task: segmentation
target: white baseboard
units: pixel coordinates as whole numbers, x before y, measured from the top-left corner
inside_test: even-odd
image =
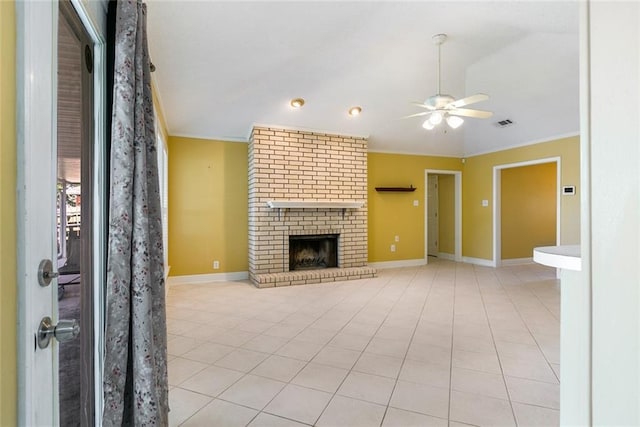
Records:
[[[249,276],[247,271],[243,271],[239,272],[219,273],[209,274],[189,275],[175,276],[169,277],[168,282],[170,286],[186,284],[199,284],[215,282],[221,282],[234,281],[247,280]]]
[[[388,269],[393,268],[408,267],[421,266],[426,265],[426,261],[423,259],[410,259],[408,260],[389,261],[383,262],[376,262],[368,263],[368,266],[373,267],[379,269]]]
[[[533,260],[532,256],[527,258],[503,259],[500,263],[501,266],[512,266],[516,265],[533,264]]]
[[[493,260],[483,259],[471,257],[463,257],[461,262],[483,266],[490,267],[496,267],[496,265],[494,261]]]
[[[454,254],[439,252],[437,257],[440,259],[455,261],[455,256]]]

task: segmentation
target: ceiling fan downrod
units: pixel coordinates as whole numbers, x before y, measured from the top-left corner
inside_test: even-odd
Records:
[[[438,48],[437,83],[437,95],[441,95],[441,45],[445,42],[447,38],[447,34],[437,34],[432,37],[433,42]]]

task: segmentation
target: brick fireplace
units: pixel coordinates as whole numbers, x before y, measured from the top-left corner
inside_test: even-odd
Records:
[[[367,266],[367,139],[363,138],[263,127],[254,127],[249,145],[249,277],[257,287],[282,286],[374,277],[375,269]],[[334,236],[336,248],[336,265],[316,260],[318,265],[292,269],[290,247],[292,241],[300,240],[300,236]],[[312,246],[307,245],[303,261],[308,264],[319,255],[311,255]]]

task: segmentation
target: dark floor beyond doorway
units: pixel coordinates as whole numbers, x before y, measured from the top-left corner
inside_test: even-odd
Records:
[[[80,339],[78,338],[62,343],[58,343],[59,347],[59,388],[60,426],[80,426]],[[66,285],[63,297],[59,300],[59,319],[80,319],[80,284]]]

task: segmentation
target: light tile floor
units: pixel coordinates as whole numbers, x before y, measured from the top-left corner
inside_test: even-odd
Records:
[[[559,349],[560,289],[553,270],[535,264],[495,269],[433,259],[428,266],[379,271],[378,278],[282,288],[257,289],[248,283],[238,282],[175,286],[170,289],[167,302],[170,399],[170,424],[174,426],[374,426],[550,426],[559,424]]]

